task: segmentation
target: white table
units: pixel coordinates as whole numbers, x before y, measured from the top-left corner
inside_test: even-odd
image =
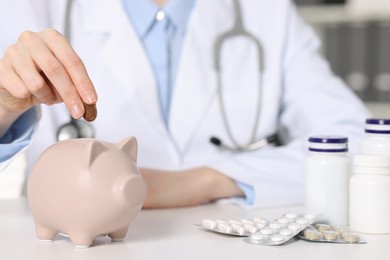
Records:
[[[83,259],[81,260],[118,259],[134,260],[139,259],[216,259],[220,260],[235,259],[258,259],[269,260],[273,259],[300,260],[308,259],[313,260],[319,260],[323,259],[332,260],[340,259],[347,260],[375,260],[390,259],[390,235],[366,235],[362,236],[369,242],[365,244],[337,244],[315,243],[294,239],[286,244],[279,246],[259,246],[246,243],[242,238],[225,236],[201,230],[194,225],[200,222],[203,218],[220,219],[235,219],[259,217],[264,217],[271,220],[287,212],[301,211],[301,207],[291,208],[278,208],[266,210],[249,210],[230,205],[208,205],[190,208],[161,210],[145,210],[140,213],[130,228],[127,236],[123,242],[111,243],[108,238],[97,238],[91,248],[78,250],[65,238],[59,236],[54,242],[48,243],[39,242],[36,238],[32,218],[28,208],[26,199],[14,199],[12,200],[0,200],[0,260],[30,259],[39,260]]]

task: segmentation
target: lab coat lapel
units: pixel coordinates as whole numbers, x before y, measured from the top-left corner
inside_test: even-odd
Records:
[[[93,5],[89,4],[89,7],[94,6],[88,13],[86,20],[87,30],[97,31],[109,35],[102,49],[104,60],[108,68],[124,89],[126,94],[135,102],[139,102],[142,109],[152,128],[156,129],[166,138],[166,131],[162,121],[159,106],[156,87],[156,81],[147,56],[143,47],[123,8],[121,0],[108,1],[104,0],[97,0]]]
[[[198,0],[195,4],[194,9],[188,23],[186,36],[183,42],[182,52],[178,70],[176,84],[174,89],[171,103],[170,126],[170,131],[182,155],[186,153],[200,125],[203,118],[216,98],[216,76],[214,68],[214,59],[213,52],[214,42],[218,35],[224,32],[232,26],[231,18],[232,12],[231,1],[216,1]]]

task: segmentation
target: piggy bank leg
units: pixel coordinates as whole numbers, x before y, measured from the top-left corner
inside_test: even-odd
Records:
[[[109,237],[111,238],[112,242],[118,242],[123,241],[123,240],[125,237],[127,233],[129,227],[127,225],[127,227],[117,230],[108,234]]]
[[[71,233],[69,233],[69,238],[76,248],[80,249],[87,248],[92,244],[94,237],[95,236],[90,236],[89,234]]]
[[[39,240],[43,242],[52,242],[57,234],[58,232],[58,231],[53,229],[47,228],[44,226],[38,223],[35,223],[36,230],[36,234]]]

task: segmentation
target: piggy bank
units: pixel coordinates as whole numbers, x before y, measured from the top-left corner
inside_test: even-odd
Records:
[[[64,233],[68,235],[71,242],[80,248],[89,247],[97,235],[108,235],[112,241],[120,241],[126,236],[129,225],[139,212],[146,197],[147,191],[146,183],[140,174],[136,165],[137,155],[137,141],[133,136],[117,144],[110,143],[87,138],[62,141],[53,145],[43,152],[34,166],[29,178],[27,191],[29,204],[35,224],[37,237],[42,241],[52,241],[58,233]]]

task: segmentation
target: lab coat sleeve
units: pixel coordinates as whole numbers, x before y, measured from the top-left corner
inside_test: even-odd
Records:
[[[253,152],[226,155],[223,160],[213,163],[211,167],[241,183],[252,186],[255,194],[252,207],[269,207],[296,204],[302,203],[304,198],[304,163],[307,152],[307,138],[311,135],[320,134],[348,136],[350,152],[356,152],[358,144],[364,132],[364,120],[370,115],[364,105],[340,79],[333,74],[328,64],[318,53],[319,42],[312,30],[299,18],[294,7],[292,3],[286,12],[285,37],[282,58],[281,72],[283,83],[283,93],[280,103],[280,112],[278,120],[280,135],[286,145],[274,148],[270,147]],[[242,205],[249,204],[241,199],[236,201]]]
[[[39,105],[32,108],[20,116],[0,140],[0,171],[6,167],[12,159],[25,150],[31,143],[41,114]]]

